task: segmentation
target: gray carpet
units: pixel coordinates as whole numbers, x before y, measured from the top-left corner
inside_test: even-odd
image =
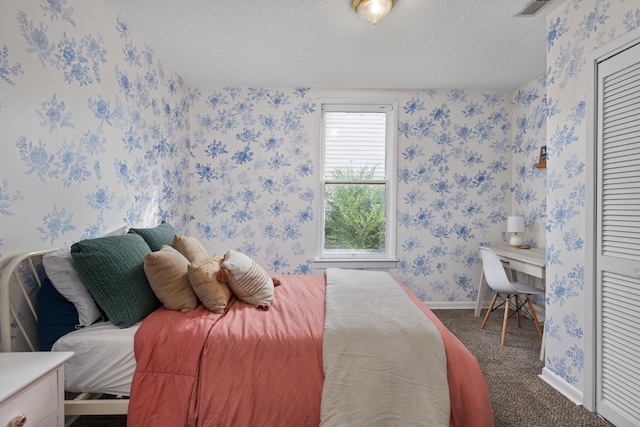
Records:
[[[577,406],[538,377],[544,365],[539,359],[540,341],[532,321],[523,318],[521,331],[517,329],[515,317],[510,320],[505,347],[500,347],[501,323],[501,312],[495,312],[484,331],[480,327],[483,319],[473,317],[473,310],[433,310],[441,320],[470,350],[477,358],[486,378],[494,411],[496,427],[601,427],[612,427],[612,425],[580,406]],[[72,427],[126,427],[126,416],[85,416],[79,418]]]
[[[477,358],[486,378],[493,407],[496,427],[577,427],[596,426],[609,427],[614,426],[581,406],[577,406],[538,377],[544,365],[539,357],[541,342],[532,320],[526,318],[522,318],[522,329],[518,329],[515,317],[509,319],[505,347],[500,346],[503,310],[499,309],[491,316],[485,330],[481,329],[482,317],[473,317],[473,310],[434,310],[434,312],[450,331],[454,333]]]

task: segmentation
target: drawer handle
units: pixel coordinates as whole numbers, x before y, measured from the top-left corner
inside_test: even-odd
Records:
[[[13,419],[10,424],[10,427],[23,427],[25,424],[27,420],[27,418],[25,414],[21,414]]]

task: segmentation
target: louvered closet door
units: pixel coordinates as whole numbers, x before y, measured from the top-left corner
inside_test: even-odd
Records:
[[[636,45],[598,64],[598,99],[599,112],[598,135],[597,229],[596,258],[597,301],[596,411],[618,426],[640,426],[640,60],[640,45]]]

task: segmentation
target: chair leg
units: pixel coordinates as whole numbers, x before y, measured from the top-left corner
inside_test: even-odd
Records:
[[[536,328],[541,339],[543,336],[543,332],[538,321],[537,317],[532,304],[528,295],[527,296],[527,301],[529,309],[530,309],[533,320],[535,323]]]
[[[486,314],[483,322],[481,328],[484,329],[493,310],[495,304],[499,294],[495,293],[489,308]]]
[[[514,294],[515,300],[516,315],[517,321],[517,325],[520,330],[521,328],[521,318],[520,311],[519,306],[520,308],[519,301],[517,293],[515,296]]]
[[[501,346],[504,346],[506,335],[507,324],[509,315],[509,305],[511,296],[507,294],[507,298],[505,300],[505,307],[503,323],[501,341]]]

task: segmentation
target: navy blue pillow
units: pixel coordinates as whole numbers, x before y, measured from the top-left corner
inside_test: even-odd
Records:
[[[62,336],[79,328],[79,317],[75,305],[59,293],[52,284],[49,278],[45,277],[38,295],[38,347],[39,351],[50,351],[54,343]]]

